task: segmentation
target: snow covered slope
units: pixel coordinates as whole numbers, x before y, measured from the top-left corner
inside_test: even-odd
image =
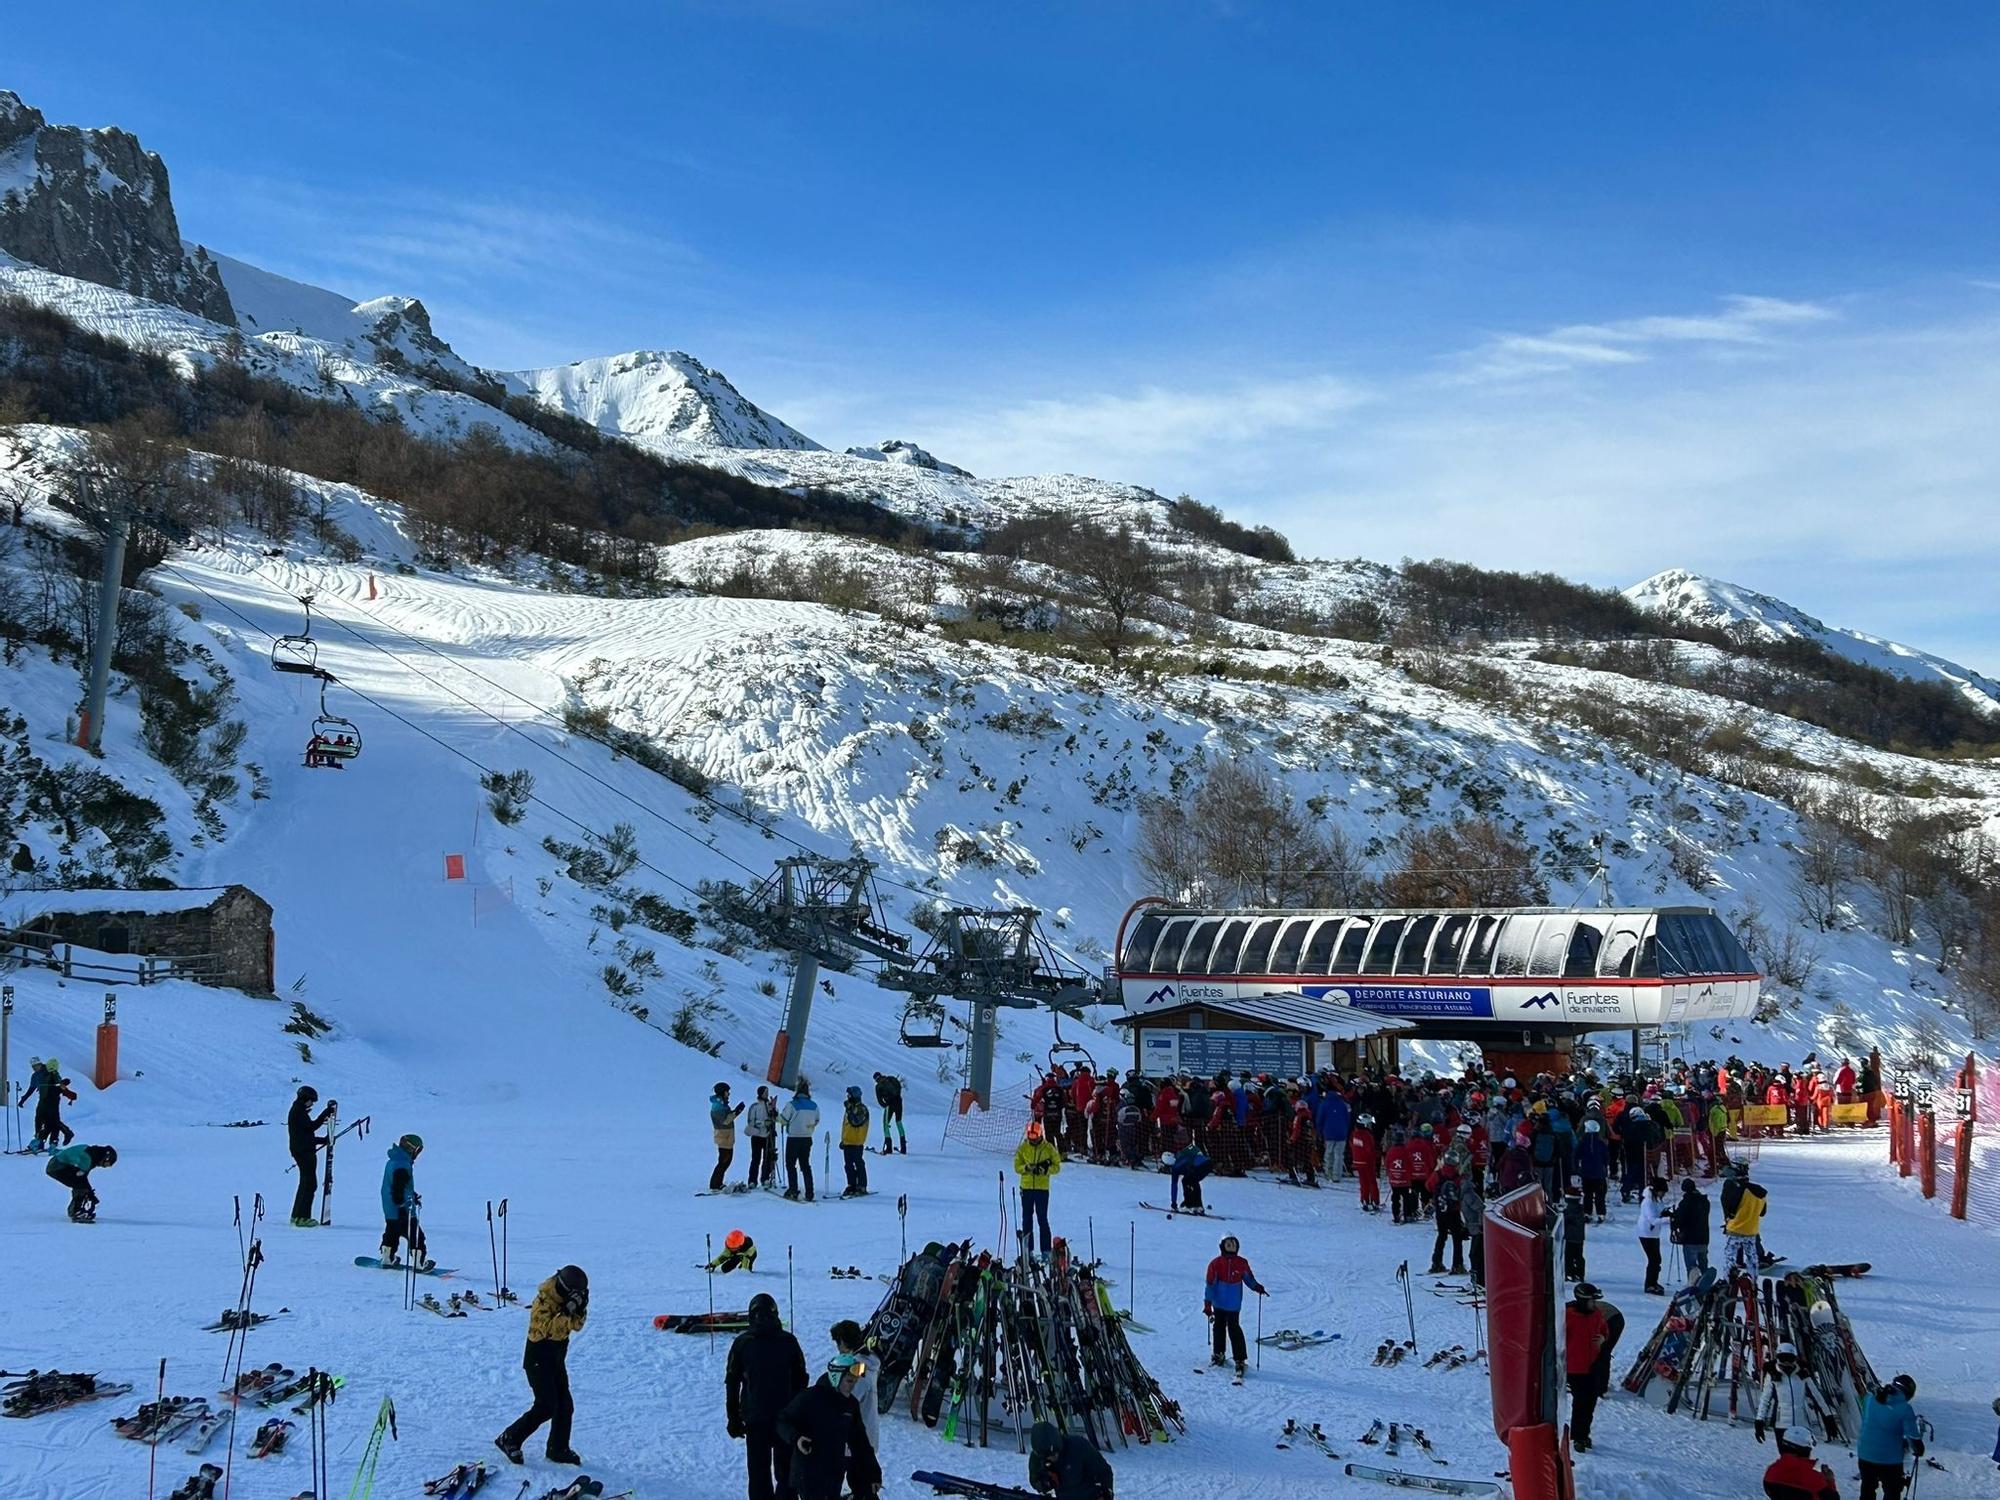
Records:
[[[750,402],[721,374],[682,351],[640,351],[516,373],[509,378],[540,401],[610,433],[642,440],[670,452],[679,445],[733,449],[817,450],[821,446]]]
[[[1667,569],[1625,590],[1626,596],[1645,609],[1694,624],[1723,629],[1743,628],[1766,640],[1796,638],[1814,642],[1843,657],[1914,681],[1946,683],[1983,711],[2000,716],[2000,681],[1947,659],[1858,631],[1829,625],[1781,599],[1733,584],[1679,569]]]

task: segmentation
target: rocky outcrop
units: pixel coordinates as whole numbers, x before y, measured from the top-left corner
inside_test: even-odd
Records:
[[[902,440],[886,440],[876,447],[850,447],[845,451],[849,456],[871,460],[893,462],[956,477],[974,478],[970,471],[942,461],[918,445]]]
[[[184,248],[172,203],[165,164],[125,130],[50,126],[43,115],[10,92],[0,90],[0,251],[59,274],[113,287],[223,323],[235,324],[235,314],[218,269],[205,250]]]

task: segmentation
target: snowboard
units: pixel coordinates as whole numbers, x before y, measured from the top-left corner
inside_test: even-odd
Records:
[[[1229,1217],[1208,1210],[1172,1209],[1142,1200],[1139,1206],[1154,1211],[1165,1213],[1170,1217],[1183,1216],[1216,1220],[1225,1220]]]
[[[740,1332],[748,1329],[749,1319],[747,1311],[739,1312],[727,1312],[656,1315],[653,1320],[654,1329],[661,1331],[687,1333],[726,1332]]]
[[[1866,1275],[1872,1268],[1872,1263],[1863,1262],[1844,1264],[1818,1264],[1810,1265],[1805,1268],[1805,1275],[1821,1278],[1836,1276],[1852,1278]]]
[[[1350,1477],[1366,1479],[1396,1487],[1414,1488],[1461,1496],[1498,1496],[1500,1487],[1491,1481],[1457,1479],[1359,1464],[1349,1463],[1344,1466],[1344,1473]]]
[[[411,1268],[406,1264],[391,1265],[382,1261],[379,1257],[358,1256],[353,1259],[356,1267],[407,1273]],[[433,1264],[415,1274],[439,1277],[449,1277],[456,1274],[456,1268],[444,1268]]]

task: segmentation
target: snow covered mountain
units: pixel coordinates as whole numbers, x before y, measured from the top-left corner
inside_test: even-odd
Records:
[[[223,324],[234,322],[231,304],[217,267],[204,250],[183,247],[163,161],[124,130],[50,126],[43,115],[9,91],[0,91],[0,250],[67,276],[125,289]]]
[[[1853,629],[1833,626],[1771,595],[1681,569],[1669,569],[1625,590],[1626,596],[1643,609],[1686,623],[1727,630],[1747,629],[1754,637],[1772,641],[1793,638],[1813,642],[1840,656],[1907,679],[1948,684],[1982,711],[2000,716],[2000,681],[1950,660]]]
[[[672,452],[687,446],[816,452],[822,446],[750,402],[721,374],[685,352],[642,350],[549,368],[516,372],[508,377],[517,387],[554,409],[561,410],[603,430]]]

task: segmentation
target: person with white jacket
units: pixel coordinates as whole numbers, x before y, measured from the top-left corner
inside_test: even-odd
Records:
[[[1643,1290],[1648,1294],[1665,1295],[1660,1279],[1662,1261],[1660,1245],[1661,1234],[1669,1218],[1669,1211],[1665,1203],[1666,1179],[1655,1176],[1650,1181],[1640,1203],[1636,1235],[1646,1258],[1646,1280]]]
[[[1759,1391],[1754,1417],[1757,1440],[1763,1442],[1767,1429],[1780,1430],[1795,1428],[1821,1434],[1827,1430],[1824,1418],[1808,1387],[1793,1344],[1785,1342],[1780,1344]]]

